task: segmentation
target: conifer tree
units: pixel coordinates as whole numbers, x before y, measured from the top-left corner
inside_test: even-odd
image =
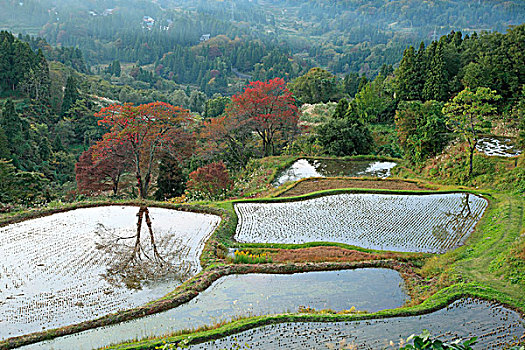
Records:
[[[13,101],[9,98],[4,104],[1,115],[0,124],[4,131],[9,145],[13,146],[17,139],[22,139],[22,122],[20,117],[16,111]]]
[[[3,128],[0,126],[0,159],[4,159],[6,160],[10,159],[10,151],[8,142],[7,137],[5,133]]]
[[[421,99],[421,91],[419,84],[421,78],[418,71],[419,67],[418,61],[416,57],[414,48],[411,46],[405,50],[397,72],[396,97],[400,100],[417,100]],[[419,59],[419,52],[418,57]]]
[[[429,49],[429,65],[427,70],[427,74],[423,90],[423,96],[424,100],[446,101],[449,96],[449,79],[445,63],[444,50],[444,43],[442,42],[437,43],[433,42]]]
[[[64,116],[75,103],[79,97],[79,93],[76,85],[76,81],[72,75],[70,75],[67,79],[64,93],[64,97],[62,102],[61,113]]]
[[[338,103],[334,112],[332,116],[333,119],[343,119],[345,116],[348,110],[349,106],[348,101],[344,98],[338,102]]]

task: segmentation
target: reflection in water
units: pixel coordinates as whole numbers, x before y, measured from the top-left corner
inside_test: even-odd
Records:
[[[96,248],[107,254],[112,256],[112,263],[108,266],[107,271],[103,276],[109,283],[118,285],[122,284],[131,289],[140,289],[144,282],[150,282],[156,280],[162,280],[168,277],[173,278],[181,282],[189,277],[191,268],[190,264],[179,256],[181,252],[176,250],[166,251],[161,254],[159,251],[152,226],[152,222],[148,208],[145,206],[141,206],[137,214],[137,221],[135,234],[131,236],[122,236],[110,230],[99,230],[97,234],[100,240],[96,244]],[[143,222],[145,221],[148,234],[146,238],[143,234]],[[173,265],[172,261],[179,261],[179,264]]]
[[[435,226],[432,233],[435,238],[440,242],[445,242],[448,238],[450,232],[468,232],[470,224],[475,217],[471,209],[470,193],[465,193],[462,197],[460,207],[459,209],[454,208],[451,210],[444,213],[447,218],[444,224]],[[458,245],[462,238],[463,237],[458,237]]]
[[[176,279],[188,271],[196,273],[201,269],[199,258],[205,242],[221,219],[217,216],[157,208],[142,208],[137,218],[137,207],[127,206],[106,206],[73,210],[6,226],[0,229],[0,340],[29,333],[55,328],[93,319],[113,312],[138,306],[166,295],[180,284]],[[111,271],[121,269],[111,276]]]
[[[288,182],[310,177],[331,177],[342,176],[353,177],[368,176],[384,178],[390,176],[391,169],[397,165],[393,162],[373,161],[350,160],[328,159],[319,159],[315,160],[309,159],[299,159],[277,177],[273,184],[276,187]]]
[[[401,306],[408,298],[402,287],[403,281],[399,273],[390,269],[369,268],[363,269],[299,273],[287,275],[259,274],[235,275],[225,276],[214,282],[211,286],[187,303],[167,311],[130,321],[88,331],[32,345],[27,349],[90,349],[102,347],[106,345],[149,336],[159,336],[186,329],[198,327],[233,318],[240,315],[251,315],[272,314],[286,312],[297,312],[300,307],[308,307],[319,309],[347,310],[353,307],[361,311],[377,311]]]

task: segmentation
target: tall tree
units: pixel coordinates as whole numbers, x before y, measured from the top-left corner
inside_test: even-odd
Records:
[[[321,102],[336,101],[342,96],[338,90],[337,77],[331,73],[320,68],[313,68],[306,74],[297,78],[290,84],[289,88],[301,102],[313,104]]]
[[[130,149],[130,160],[133,165],[136,179],[139,198],[146,198],[150,187],[153,174],[158,165],[159,157],[165,152],[180,160],[193,152],[193,137],[186,129],[191,120],[190,111],[161,102],[155,102],[137,106],[131,104],[113,105],[103,109],[95,115],[100,118],[99,123],[106,126],[110,129],[95,146],[95,158],[103,157],[113,152],[113,147],[116,143],[124,145]]]
[[[400,144],[404,152],[406,158],[413,163],[420,163],[429,157],[436,154],[442,150],[446,144],[448,140],[446,124],[442,111],[443,103],[436,101],[429,101],[425,102],[417,101],[402,101],[398,107],[395,118],[396,129]]]
[[[7,137],[1,125],[0,126],[0,159],[2,159],[6,160],[10,159],[11,154],[10,153],[9,145]]]
[[[404,51],[399,67],[396,72],[396,97],[400,100],[421,100],[421,89],[419,85],[421,78],[418,63],[420,55],[419,51],[416,57],[414,48],[411,46]]]
[[[211,119],[205,122],[200,134],[200,138],[201,142],[199,152],[203,158],[211,161],[220,159],[235,167],[244,168],[254,152],[254,146],[252,140],[252,129],[248,120],[244,119],[238,119],[234,116],[230,115],[223,115],[223,116]]]
[[[489,118],[495,115],[497,109],[494,104],[497,101],[502,97],[494,91],[483,87],[477,88],[475,92],[467,87],[443,107],[443,112],[448,118],[447,124],[457,133],[461,135],[468,143],[469,157],[469,176],[472,176],[473,166],[473,157],[480,135],[483,131],[484,125]]]
[[[165,200],[171,198],[180,196],[184,194],[185,186],[185,179],[179,163],[175,158],[165,153],[160,159],[160,162],[157,180],[157,189],[155,193],[155,200]]]
[[[230,117],[236,119],[241,122],[249,124],[250,128],[258,135],[262,143],[262,152],[265,157],[276,154],[276,144],[290,141],[296,136],[298,128],[299,112],[296,102],[292,94],[286,87],[284,79],[276,78],[266,82],[257,81],[250,83],[245,89],[243,93],[232,97],[232,102],[229,107],[227,112]]]
[[[440,41],[439,43],[433,42],[428,51],[429,61],[425,83],[423,89],[423,98],[426,100],[431,100],[444,101],[448,100],[450,94],[449,89],[449,78],[445,60],[445,53],[444,42]]]
[[[71,74],[67,79],[65,88],[64,92],[64,96],[62,101],[61,114],[64,116],[75,103],[80,96],[77,87],[76,80]]]
[[[373,139],[368,128],[360,119],[355,111],[355,107],[351,106],[343,118],[332,118],[326,123],[319,126],[316,131],[318,140],[321,145],[330,155],[341,156],[364,154],[368,154],[372,151],[373,145]]]
[[[189,191],[202,193],[204,197],[210,200],[218,199],[225,195],[233,187],[233,181],[230,179],[229,174],[223,162],[214,162],[200,168],[189,174],[189,180],[187,186]]]

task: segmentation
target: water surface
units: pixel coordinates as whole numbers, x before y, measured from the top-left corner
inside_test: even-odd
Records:
[[[476,146],[476,148],[478,151],[490,156],[514,157],[520,155],[522,151],[516,147],[513,143],[511,139],[502,137],[486,137],[479,140]]]
[[[254,202],[234,204],[239,220],[235,237],[239,242],[258,243],[284,243],[295,244],[319,241],[337,242],[369,248],[383,250],[440,253],[462,244],[482,215],[488,201],[475,195],[462,193],[417,195],[356,194],[346,193],[298,201],[288,202],[260,203]]]
[[[399,317],[387,319],[347,322],[325,323],[316,322],[298,323],[286,323],[262,327],[250,330],[214,341],[189,347],[192,349],[225,349],[236,348],[235,345],[248,345],[252,349],[295,349],[299,350],[310,349],[329,349],[328,344],[338,344],[342,342],[348,346],[356,345],[358,349],[399,349],[400,341],[405,340],[412,334],[420,334],[424,329],[428,329],[432,335],[446,341],[452,341],[456,339],[468,339],[474,336],[478,336],[478,343],[473,348],[480,349],[502,349],[504,344],[520,338],[525,334],[525,321],[520,318],[519,314],[500,305],[485,301],[466,298],[458,301],[445,308],[430,314],[413,317]]]
[[[199,256],[206,241],[221,219],[217,216],[157,208],[143,209],[142,216],[140,235],[137,240],[138,207],[124,206],[107,206],[79,209],[30,220],[0,228],[0,318],[0,339],[16,336],[90,320],[118,310],[132,308],[163,296],[180,284],[182,280],[200,271]],[[151,233],[148,227],[147,221],[151,222]]]
[[[303,178],[316,177],[333,177],[340,176],[355,177],[368,176],[385,178],[390,176],[390,170],[398,164],[393,162],[377,161],[350,160],[330,159],[299,159],[277,176],[273,184],[276,187],[288,182],[296,181]]]
[[[321,309],[345,310],[354,307],[358,310],[370,312],[402,306],[408,298],[403,289],[403,281],[398,272],[388,269],[369,268],[365,269],[334,271],[310,272],[287,275],[277,274],[255,274],[226,276],[216,281],[210,287],[188,303],[164,312],[127,322],[87,331],[74,335],[59,338],[25,347],[29,349],[89,349],[149,336],[162,336],[178,330],[208,325],[237,316],[272,314],[287,312],[297,312],[300,306]]]

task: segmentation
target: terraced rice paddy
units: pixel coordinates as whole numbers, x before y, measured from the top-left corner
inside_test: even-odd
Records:
[[[0,339],[58,327],[92,319],[116,311],[140,305],[164,295],[179,284],[180,280],[192,275],[201,269],[198,259],[205,241],[219,223],[220,218],[216,216],[156,208],[149,208],[155,242],[153,246],[146,223],[142,224],[140,251],[133,255],[136,239],[138,208],[110,206],[75,210],[6,226],[0,229],[0,325]]]
[[[517,156],[521,154],[521,150],[519,149],[513,144],[511,139],[505,138],[501,138],[487,137],[479,140],[475,148],[480,152],[487,154],[485,155],[493,156],[512,157]]]
[[[354,322],[320,323],[286,323],[267,326],[250,330],[214,341],[190,347],[192,349],[225,349],[236,348],[235,345],[248,346],[252,349],[329,349],[328,344],[336,345],[343,342],[346,346],[357,345],[359,349],[399,349],[400,339],[405,339],[414,333],[419,334],[424,329],[428,329],[432,335],[437,336],[443,340],[466,339],[477,335],[479,340],[475,347],[481,349],[502,349],[504,344],[518,339],[525,334],[525,321],[515,312],[499,305],[484,301],[469,299],[464,299],[455,302],[446,308],[427,315],[412,317],[402,317]]]
[[[363,194],[340,194],[293,202],[271,203],[236,203],[235,208],[239,221],[235,237],[239,242],[258,243],[290,243],[294,244],[319,241],[338,242],[373,249],[383,250],[440,253],[462,244],[482,215],[487,205],[487,201],[480,197],[470,194],[455,193],[456,194],[406,195]]]
[[[273,183],[274,186],[277,187],[287,182],[296,181],[303,178],[316,177],[324,177],[345,176],[350,177],[371,176],[384,178],[390,176],[390,170],[398,164],[393,162],[375,161],[346,160],[328,159],[320,159],[316,160],[306,159],[299,159],[279,175]]]
[[[196,298],[188,303],[168,311],[112,326],[91,330],[74,335],[32,345],[24,348],[31,349],[92,349],[112,343],[150,336],[161,336],[181,329],[201,326],[228,319],[238,315],[255,315],[280,313],[289,311],[296,312],[302,306],[320,309],[330,308],[336,310],[350,309],[353,305],[357,310],[374,311],[399,307],[404,303],[407,297],[402,288],[403,281],[398,272],[386,269],[369,268],[352,270],[313,272],[285,275],[254,274],[226,276],[216,281]]]

